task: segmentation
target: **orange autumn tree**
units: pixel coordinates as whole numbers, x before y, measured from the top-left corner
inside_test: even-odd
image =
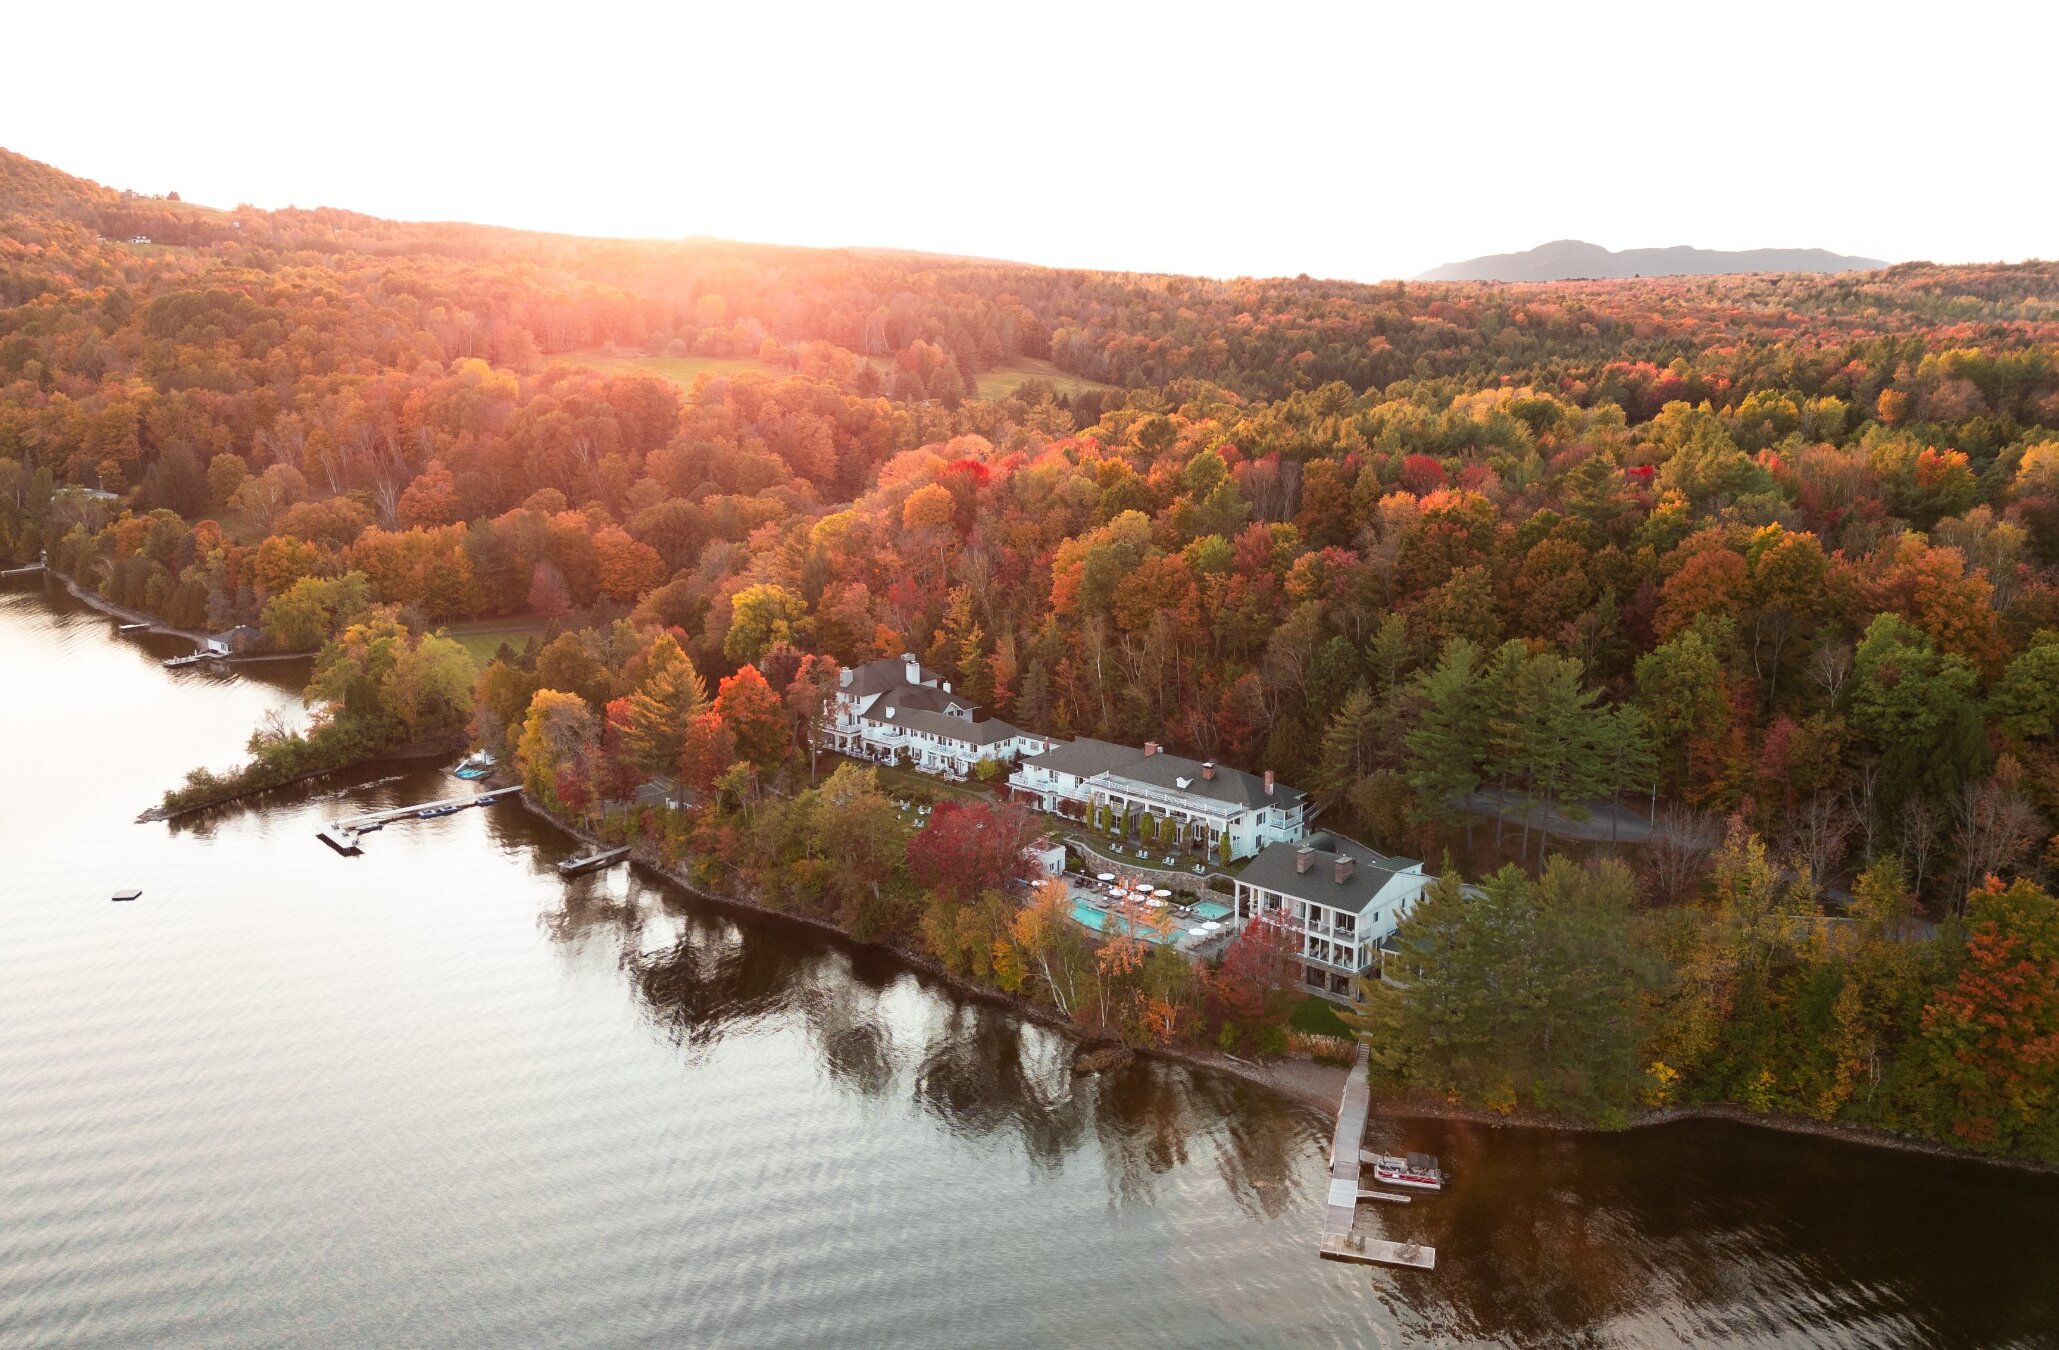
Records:
[[[1930,1068],[1948,1104],[1943,1108],[1953,1136],[1971,1148],[2059,1160],[2059,899],[2021,878],[2006,887],[1992,877],[1971,897],[1965,949],[1956,981],[1939,991],[1924,1010],[1922,1025]]]

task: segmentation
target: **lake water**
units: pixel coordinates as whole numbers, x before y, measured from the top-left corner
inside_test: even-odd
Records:
[[[1602,1137],[1399,1122],[1375,1124],[1391,1141],[1444,1154],[1455,1189],[1373,1218],[1440,1249],[1436,1273],[1378,1271],[1317,1261],[1328,1119],[1230,1079],[1154,1063],[1105,1079],[1074,1077],[1064,1043],[995,1009],[964,1003],[884,957],[788,924],[711,906],[622,869],[566,883],[552,870],[571,842],[509,804],[388,828],[342,859],[313,836],[332,815],[469,790],[429,767],[274,797],[177,825],[132,823],[190,765],[231,763],[264,714],[298,716],[296,668],[253,665],[231,679],[158,667],[181,644],[117,637],[110,622],[37,583],[9,583],[0,610],[0,1346],[989,1345],[2051,1345],[2059,1342],[2059,1183],[2005,1172],[1714,1123]]]

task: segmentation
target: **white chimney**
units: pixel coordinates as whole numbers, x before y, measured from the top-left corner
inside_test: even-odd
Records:
[[[919,685],[921,681],[921,665],[913,653],[903,653],[901,658],[904,664],[904,675],[906,684]]]

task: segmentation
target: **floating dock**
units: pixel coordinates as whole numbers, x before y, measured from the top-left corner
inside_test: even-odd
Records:
[[[333,822],[317,833],[317,837],[339,853],[355,855],[361,852],[360,836],[374,832],[395,821],[422,817],[424,812],[443,814],[468,807],[485,805],[521,791],[520,786],[497,789],[483,793],[400,807]]]
[[[164,659],[160,664],[166,668],[177,668],[189,666],[213,660],[225,660],[226,658],[212,652],[199,651],[189,655]]]
[[[563,860],[557,866],[561,874],[571,875],[605,868],[628,857],[630,852],[629,847],[617,847]]]
[[[1352,1232],[1341,1235],[1334,1245],[1327,1237],[1321,1253],[1324,1259],[1363,1264],[1380,1264],[1434,1270],[1436,1249],[1411,1242],[1395,1242],[1371,1237],[1361,1233]]]
[[[1362,1264],[1380,1264],[1434,1270],[1436,1249],[1412,1242],[1391,1242],[1357,1231],[1357,1207],[1362,1198],[1406,1202],[1408,1197],[1362,1190],[1359,1183],[1363,1137],[1370,1110],[1370,1087],[1367,1079],[1369,1048],[1361,1043],[1342,1095],[1332,1147],[1331,1178],[1319,1253],[1323,1259]]]

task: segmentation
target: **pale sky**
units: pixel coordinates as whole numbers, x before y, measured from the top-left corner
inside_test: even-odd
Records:
[[[901,247],[1044,263],[1213,275],[1409,276],[1440,263],[1574,236],[1609,246],[1816,247],[1891,260],[2004,260],[2059,256],[2059,117],[2049,91],[2059,7],[2046,3],[1862,4],[1299,4],[909,4],[435,5],[164,4],[18,6],[6,15],[0,144],[97,181],[223,206],[335,205],[400,219],[455,219],[583,234]]]

